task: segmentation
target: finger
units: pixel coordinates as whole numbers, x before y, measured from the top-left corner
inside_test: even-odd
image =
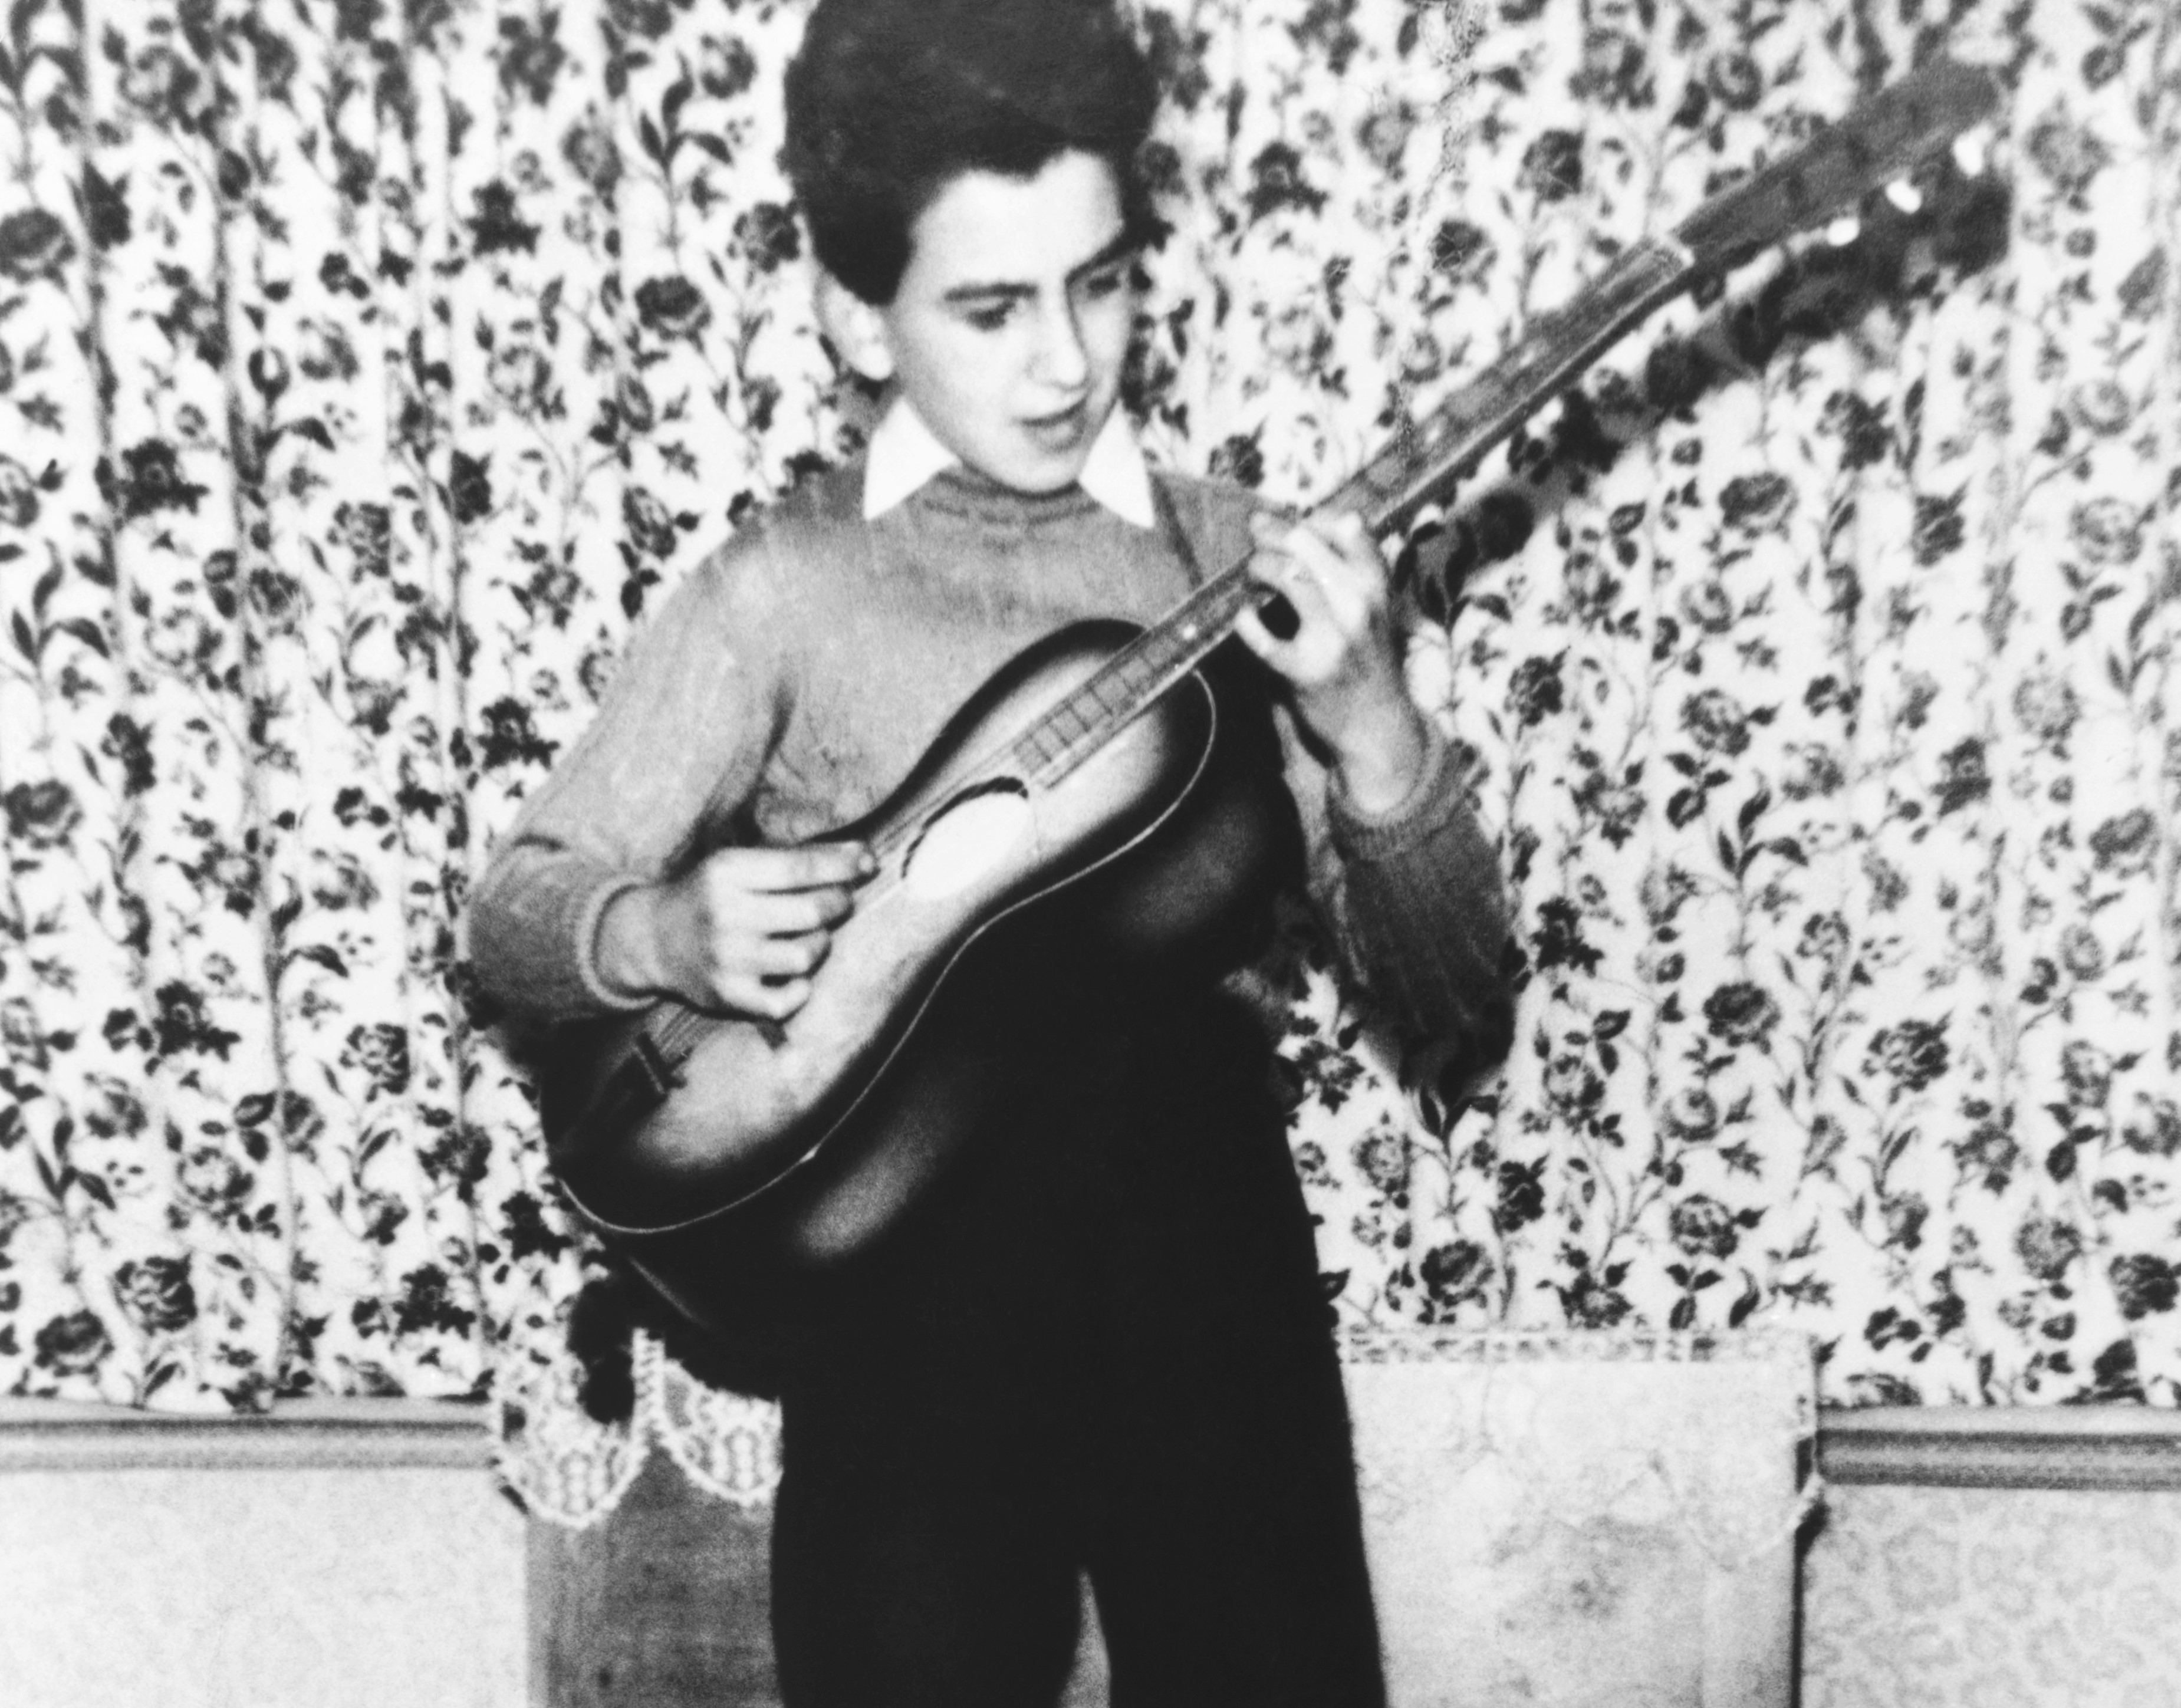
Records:
[[[1300,554],[1289,551],[1284,544],[1262,545],[1249,561],[1248,572],[1253,580],[1278,593],[1294,607],[1295,618],[1306,621],[1314,603],[1322,602],[1322,590],[1316,569]],[[1276,611],[1270,627],[1278,635],[1284,627],[1291,631],[1294,624],[1282,624]]]
[[[1272,633],[1256,611],[1246,608],[1235,617],[1232,631],[1249,649],[1276,669],[1284,669],[1290,644]]]
[[[739,896],[734,918],[723,923],[759,935],[789,937],[836,926],[854,909],[854,892],[838,886],[799,890],[747,892]]]
[[[1383,572],[1387,567],[1387,559],[1361,517],[1353,512],[1343,512],[1329,518],[1321,518],[1320,533],[1345,559],[1373,572]]]
[[[1245,612],[1267,637],[1284,644],[1294,641],[1302,627],[1302,616],[1295,603],[1279,590],[1277,583],[1273,583],[1277,596],[1260,600],[1253,607],[1245,607]]]
[[[1344,633],[1355,633],[1372,620],[1376,611],[1386,605],[1388,573],[1385,563],[1359,518],[1344,515],[1333,518],[1312,517],[1280,534],[1260,529],[1261,546],[1293,566],[1283,590],[1292,594],[1306,589],[1321,599],[1326,612]]]
[[[734,962],[769,980],[807,977],[822,965],[830,948],[831,933],[815,931],[791,937],[763,937],[738,944]]]
[[[1328,610],[1350,630],[1368,621],[1375,610],[1387,603],[1389,578],[1386,565],[1357,517],[1345,517],[1298,531],[1294,553],[1325,597]]]
[[[868,848],[860,843],[823,843],[790,848],[739,848],[723,849],[713,856],[709,868],[715,882],[725,882],[748,891],[787,892],[851,884],[869,875],[873,865]]]
[[[1286,645],[1291,656],[1291,667],[1311,669],[1336,659],[1345,648],[1345,633],[1323,589],[1305,572],[1299,572],[1282,583],[1282,599],[1262,604],[1256,613],[1269,633]]]
[[[1358,514],[1345,511],[1331,514],[1316,514],[1305,517],[1297,530],[1324,542],[1343,557],[1366,567],[1383,566],[1384,559],[1363,519]]]
[[[1359,516],[1344,513],[1334,516],[1312,516],[1296,526],[1289,534],[1272,543],[1308,565],[1312,574],[1330,584],[1350,584],[1366,590],[1381,589],[1390,578],[1389,561]]]
[[[1317,554],[1321,546],[1340,561],[1373,573],[1383,571],[1386,561],[1361,517],[1350,512],[1313,513],[1289,522],[1265,511],[1258,511],[1251,517],[1251,534],[1258,547],[1291,555]]]
[[[720,990],[721,1004],[730,1011],[773,1020],[785,1020],[808,1002],[813,987],[807,977],[790,977],[765,981],[754,977],[739,977],[722,982]]]
[[[1342,633],[1352,632],[1367,609],[1364,590],[1356,585],[1355,572],[1327,543],[1314,534],[1300,534],[1292,557],[1298,567],[1290,594],[1307,619],[1329,618]]]

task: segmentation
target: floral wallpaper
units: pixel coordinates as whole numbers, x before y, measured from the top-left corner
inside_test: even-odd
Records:
[[[1777,1326],[1814,1337],[1828,1400],[1944,1403],[2181,1399],[2181,914],[2175,833],[2181,790],[2181,18],[2156,0],[1146,0],[1140,17],[1173,95],[1154,163],[1173,232],[1155,255],[1132,400],[1160,456],[1306,500],[1611,261],[1941,45],[1996,67],[2007,94],[1989,174],[1941,173],[1919,217],[1875,209],[1854,243],[1772,253],[1654,318],[1487,466],[1402,556],[1416,613],[1414,685],[1471,748],[1519,906],[1523,981],[1516,1052],[1501,1074],[1454,1085],[1309,974],[1290,1021],[1296,1156],[1320,1213],[1327,1285],[1351,1324]],[[472,1396],[550,1366],[587,1257],[542,1169],[530,1108],[461,962],[461,906],[494,835],[585,720],[633,620],[748,511],[853,444],[856,418],[810,332],[806,258],[778,168],[777,79],[801,10],[765,0],[10,0],[0,35],[0,1389],[216,1412],[310,1393]]]

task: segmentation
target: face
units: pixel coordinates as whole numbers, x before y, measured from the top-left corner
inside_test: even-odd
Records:
[[[862,310],[870,321],[856,364],[874,379],[892,377],[933,433],[969,467],[1022,493],[1053,492],[1074,481],[1118,398],[1135,315],[1134,253],[1113,170],[1097,156],[1069,151],[1026,180],[976,171],[956,178],[930,202],[913,225],[910,260],[891,304]]]

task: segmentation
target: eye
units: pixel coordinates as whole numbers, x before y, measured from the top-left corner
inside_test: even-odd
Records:
[[[1113,267],[1101,269],[1088,276],[1084,282],[1083,288],[1085,296],[1094,300],[1111,296],[1124,288],[1127,282],[1127,268],[1118,264]]]
[[[1015,305],[1013,301],[1005,299],[970,307],[964,311],[964,318],[973,329],[988,332],[1001,329],[1013,315]]]

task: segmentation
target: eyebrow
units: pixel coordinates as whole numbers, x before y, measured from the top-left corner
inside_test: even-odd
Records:
[[[942,294],[941,301],[952,304],[995,300],[1014,300],[1035,296],[1036,287],[1025,283],[1008,281],[980,282],[972,281],[954,286]],[[1125,259],[1141,247],[1140,238],[1125,229],[1118,232],[1096,252],[1068,273],[1069,283]]]

